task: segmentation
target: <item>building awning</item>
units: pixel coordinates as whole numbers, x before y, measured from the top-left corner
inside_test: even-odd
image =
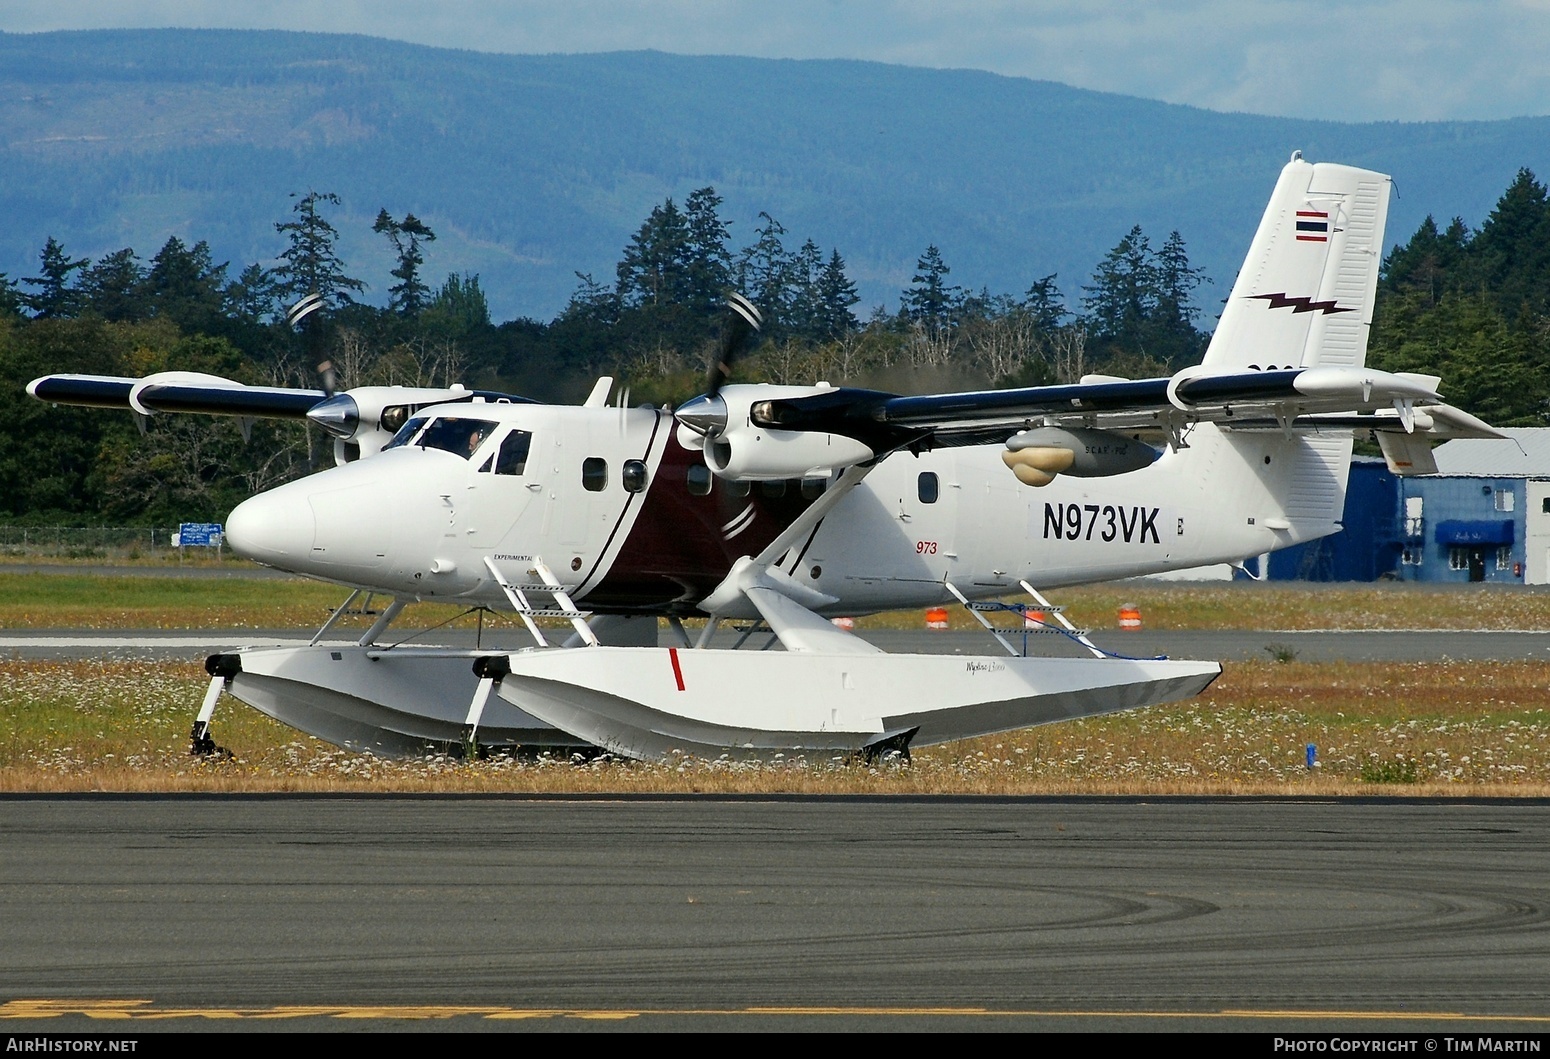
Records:
[[[1447,520],[1438,523],[1435,531],[1437,543],[1444,545],[1511,545],[1514,541],[1514,522],[1510,520]]]

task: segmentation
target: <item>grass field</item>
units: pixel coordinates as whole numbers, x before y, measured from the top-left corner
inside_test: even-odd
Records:
[[[329,791],[947,793],[1480,793],[1531,795],[1550,793],[1550,663],[1235,664],[1202,696],[1190,702],[917,750],[910,766],[805,759],[757,766],[687,760],[671,764],[500,760],[466,762],[443,757],[397,763],[340,750],[290,730],[227,698],[216,715],[215,735],[237,755],[234,761],[195,760],[187,754],[188,730],[206,681],[198,665],[139,661],[73,662],[0,662],[0,791]],[[1316,745],[1319,765],[1311,772],[1304,763],[1307,743]]]
[[[0,661],[0,791],[334,791],[879,793],[1388,793],[1544,795],[1550,789],[1550,663],[1459,663],[1311,664],[1269,661],[1233,664],[1206,694],[1183,704],[1033,729],[917,751],[910,766],[803,759],[756,766],[686,760],[669,764],[500,759],[468,762],[442,757],[398,763],[340,750],[284,727],[227,698],[216,715],[215,735],[237,758],[219,762],[188,757],[188,730],[207,680],[199,664],[106,659],[80,662]],[[1398,628],[1535,629],[1550,623],[1550,592],[1475,588],[1432,590],[1412,586],[1128,585],[1057,592],[1078,625],[1110,626],[1120,603],[1137,603],[1148,626],[1160,628]],[[344,590],[302,581],[0,573],[0,628],[277,628],[314,626],[343,598]],[[914,626],[919,611],[864,617],[860,625]],[[421,621],[431,623],[459,613],[455,607],[425,608]],[[1317,746],[1318,767],[1306,768],[1306,745]]]
[[[1098,629],[1114,627],[1121,604],[1136,603],[1149,629],[1304,629],[1541,629],[1550,627],[1550,591],[1489,586],[1339,585],[1255,584],[1246,582],[1194,584],[1134,582],[1067,589],[1048,593],[1077,625]],[[45,628],[123,629],[314,628],[348,595],[344,588],[300,579],[191,578],[7,572],[0,566],[0,629]],[[921,627],[922,613],[910,611],[860,617],[859,627]],[[425,605],[412,609],[415,620],[429,625],[457,614],[461,607]],[[972,619],[954,607],[949,620],[967,627]]]

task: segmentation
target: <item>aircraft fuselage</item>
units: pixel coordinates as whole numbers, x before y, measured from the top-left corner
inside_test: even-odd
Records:
[[[659,409],[475,403],[427,410],[381,453],[271,490],[239,505],[228,520],[228,540],[238,554],[287,571],[405,597],[506,605],[490,561],[510,580],[529,580],[528,566],[541,559],[587,611],[693,614],[740,556],[756,555],[823,493],[834,477],[734,483],[708,473],[702,454],[681,444],[671,415]],[[1283,502],[1274,466],[1308,440],[1271,433],[1232,436],[1203,423],[1191,448],[1165,454],[1149,468],[1101,478],[1060,477],[1044,488],[1026,488],[1003,466],[998,445],[890,455],[827,515],[781,564],[791,577],[841,601],[820,611],[837,616],[949,600],[944,578],[973,598],[1005,594],[1023,578],[1040,587],[1083,582],[1244,558],[1334,529],[1278,520]],[[1299,484],[1344,493],[1344,476]],[[1284,460],[1306,480],[1308,460]],[[1236,459],[1215,459],[1223,447],[1239,449]]]

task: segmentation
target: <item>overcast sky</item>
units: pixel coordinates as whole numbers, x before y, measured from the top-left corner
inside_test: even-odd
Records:
[[[731,0],[327,0],[3,0],[0,29],[13,32],[122,27],[272,28],[370,34],[430,45],[502,52],[587,52],[632,49],[792,58],[856,58],[920,66],[974,68],[1216,109],[1351,121],[1503,118],[1550,113],[1550,0],[1176,0],[1150,4],[1132,0],[786,0],[778,3]]]

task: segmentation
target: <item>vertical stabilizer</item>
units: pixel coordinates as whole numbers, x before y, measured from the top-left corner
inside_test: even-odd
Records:
[[[1342,165],[1304,162],[1298,152],[1284,168],[1203,361],[1205,367],[1218,370],[1364,365],[1391,183],[1387,175]]]

